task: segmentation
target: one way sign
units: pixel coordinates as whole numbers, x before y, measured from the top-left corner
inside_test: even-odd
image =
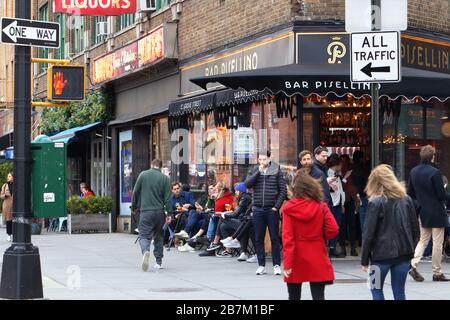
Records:
[[[55,48],[59,48],[60,44],[60,27],[58,23],[54,23],[12,18],[1,18],[1,33],[0,42],[18,45]]]
[[[375,82],[379,83],[392,82],[397,82],[401,81],[401,75],[399,43],[400,39],[399,33],[394,31],[389,31],[385,32],[357,33],[351,33],[351,51],[352,55],[351,62],[351,82]]]

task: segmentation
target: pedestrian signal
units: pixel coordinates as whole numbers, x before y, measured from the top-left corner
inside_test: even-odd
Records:
[[[57,66],[56,65],[48,67],[47,82],[47,90],[48,100],[53,101],[79,101],[84,100],[85,96],[86,81],[85,68],[84,66]]]

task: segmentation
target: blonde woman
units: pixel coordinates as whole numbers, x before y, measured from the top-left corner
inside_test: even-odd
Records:
[[[3,201],[2,211],[7,227],[7,241],[12,242],[12,220],[13,198],[13,172],[9,172],[7,178],[7,182],[2,186],[1,190],[0,197]]]
[[[419,226],[413,201],[406,193],[405,185],[397,180],[390,166],[386,165],[378,165],[371,173],[365,190],[369,198],[369,202],[366,216],[361,255],[361,262],[364,273],[369,270],[369,260],[370,266],[371,292],[374,300],[384,300],[383,287],[387,272],[391,272],[391,284],[395,300],[405,300],[405,285],[410,265],[410,260],[414,255],[414,251],[419,239]]]

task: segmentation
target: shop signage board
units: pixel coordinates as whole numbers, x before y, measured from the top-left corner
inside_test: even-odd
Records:
[[[135,13],[137,8],[136,5],[136,0],[55,0],[55,13],[64,13],[72,15],[102,16],[128,14]]]
[[[351,82],[368,82],[376,83],[397,82],[401,81],[401,63],[399,47],[400,39],[399,32],[393,31],[387,32],[353,33],[351,35]]]
[[[380,30],[384,31],[388,30],[403,31],[407,29],[407,0],[380,0],[380,6],[372,6],[372,0],[345,0],[345,28],[347,32],[367,32],[372,30],[372,26],[371,24],[373,16],[378,11],[380,18],[381,16]]]
[[[120,48],[113,52],[107,54],[96,59],[93,64],[93,83],[98,84],[102,82],[107,81],[134,71],[144,66],[157,62],[165,57],[164,27],[160,27],[142,38],[124,47]]]
[[[0,42],[16,45],[42,47],[55,48],[59,48],[60,44],[60,27],[58,23],[53,23],[22,19],[10,18],[0,18],[1,32]]]

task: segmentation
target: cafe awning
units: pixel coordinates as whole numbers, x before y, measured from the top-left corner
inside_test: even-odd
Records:
[[[282,92],[289,96],[297,94],[304,96],[315,94],[323,97],[332,94],[341,97],[350,94],[358,98],[365,95],[370,95],[370,85],[366,83],[351,83],[350,78],[350,67],[346,65],[313,65],[292,64],[283,66],[260,69],[209,77],[194,78],[189,80],[205,89],[207,84],[217,82],[229,88],[251,90],[270,90],[274,95]],[[385,96],[391,99],[395,99],[399,97],[404,97],[411,99],[418,97],[427,100],[434,98],[444,101],[450,97],[450,75],[410,68],[402,66],[402,82],[396,83],[380,84],[380,97]]]
[[[193,128],[196,115],[203,112],[215,111],[215,119],[216,125],[222,125],[227,122],[229,117],[233,115],[239,116],[239,112],[236,109],[237,105],[261,100],[272,93],[267,90],[260,91],[256,90],[247,91],[242,89],[235,90],[224,88],[216,88],[193,96],[187,97],[174,101],[169,104],[169,130],[171,131],[176,128]]]

